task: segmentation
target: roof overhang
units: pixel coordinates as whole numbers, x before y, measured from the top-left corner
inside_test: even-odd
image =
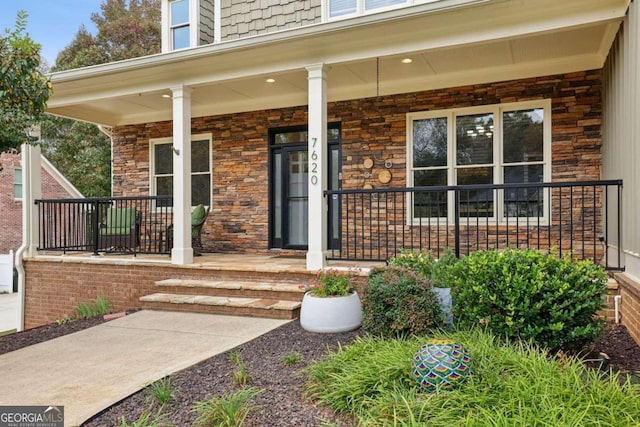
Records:
[[[322,63],[328,66],[328,100],[333,101],[555,74],[601,68],[627,9],[630,0],[471,0],[442,0],[432,3],[350,19],[319,24],[184,50],[52,74],[54,93],[49,101],[47,111],[53,114],[110,126],[168,120],[172,119],[172,101],[161,95],[169,95],[171,87],[185,85],[192,88],[192,113],[194,117],[307,104],[307,66]],[[402,58],[412,58],[410,65],[401,63]],[[267,78],[274,78],[276,83],[266,83]]]

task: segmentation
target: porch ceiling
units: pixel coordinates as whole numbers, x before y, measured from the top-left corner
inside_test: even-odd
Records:
[[[305,66],[322,62],[328,66],[328,100],[334,101],[552,74],[599,68],[603,66],[607,54],[628,5],[629,0],[482,0],[462,7],[459,0],[443,0],[436,11],[433,3],[354,19],[327,23],[175,52],[53,74],[54,92],[47,111],[54,114],[110,126],[172,119],[172,100],[161,96],[170,94],[170,87],[183,84],[192,87],[192,113],[194,117],[307,104],[307,74]],[[409,57],[414,61],[406,65],[400,61]],[[266,83],[267,78],[275,78],[275,83]]]

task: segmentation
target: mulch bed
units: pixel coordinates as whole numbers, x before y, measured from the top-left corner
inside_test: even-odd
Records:
[[[318,334],[305,332],[295,320],[233,350],[240,351],[251,379],[250,385],[265,391],[254,400],[259,408],[251,413],[245,425],[250,427],[263,426],[320,426],[324,423],[335,425],[352,425],[349,419],[333,414],[330,410],[316,405],[304,398],[304,379],[299,373],[300,369],[338,345],[344,345],[362,334],[361,330],[339,334]],[[195,402],[237,391],[239,387],[234,383],[233,372],[236,366],[229,361],[229,351],[211,358],[171,376],[172,386],[177,392],[177,398],[163,408],[164,423],[177,426],[192,425],[197,415],[192,409]],[[601,339],[593,345],[593,351],[607,353],[610,367],[625,372],[640,372],[640,348],[629,335],[625,327],[620,325],[610,325]],[[0,338],[0,354],[96,325],[103,322],[102,317],[67,322],[59,325],[53,324]],[[119,426],[123,416],[131,424],[147,409],[157,410],[147,392],[143,390],[109,408],[83,425],[88,426]],[[282,361],[284,356],[294,351],[301,353],[301,361],[293,366],[285,365]]]

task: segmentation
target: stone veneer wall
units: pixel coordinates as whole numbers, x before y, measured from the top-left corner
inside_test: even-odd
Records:
[[[321,0],[224,0],[221,5],[221,41],[262,34],[279,30],[310,25],[321,21]]]
[[[596,70],[519,80],[330,103],[328,107],[328,121],[342,123],[343,188],[362,188],[364,183],[362,162],[366,158],[392,160],[391,171],[393,178],[387,187],[403,187],[406,181],[406,113],[413,112],[552,98],[552,181],[596,180],[601,178],[601,70]],[[203,242],[206,250],[243,253],[262,253],[268,251],[268,131],[272,128],[307,124],[307,106],[295,107],[192,119],[192,134],[211,133],[213,156],[212,210],[204,230]],[[132,196],[149,194],[149,139],[171,136],[172,130],[171,121],[114,128],[114,195]],[[372,171],[374,178],[384,166],[377,160]]]

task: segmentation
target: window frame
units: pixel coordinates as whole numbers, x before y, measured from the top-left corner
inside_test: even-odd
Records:
[[[405,0],[404,2],[388,6],[383,6],[368,10],[365,8],[366,0],[355,0],[356,4],[355,12],[335,16],[331,16],[331,0],[322,0],[323,22],[332,21],[345,19],[393,10],[416,5],[421,5],[437,3],[444,0]],[[438,9],[438,7],[434,7],[434,9]],[[473,0],[469,0],[471,3]]]
[[[175,39],[174,36],[175,30],[184,28],[188,29],[189,34],[191,33],[191,19],[190,6],[191,0],[168,0],[168,11],[169,16],[168,20],[169,30],[169,36],[170,46],[172,51],[177,50],[185,49],[191,47],[191,37],[189,36],[189,45],[185,47],[176,48],[174,43]],[[178,24],[174,25],[172,23],[172,4],[178,1],[185,1],[187,5],[187,20]]]
[[[444,169],[440,166],[426,167],[413,167],[414,151],[413,122],[419,120],[441,118],[447,118],[447,186],[457,185],[457,171],[466,168],[493,167],[493,184],[503,184],[505,167],[534,165],[541,164],[543,169],[542,182],[551,182],[552,174],[552,116],[551,99],[537,100],[427,111],[406,113],[406,151],[407,155],[406,168],[406,186],[411,189],[414,185],[414,171]],[[504,143],[503,114],[511,111],[530,110],[539,109],[543,110],[543,157],[542,161],[518,162],[504,162]],[[493,147],[493,163],[487,164],[457,165],[456,160],[456,118],[462,116],[493,113],[494,130],[492,135]],[[542,204],[542,216],[523,216],[519,217],[504,215],[505,197],[504,190],[498,192],[493,201],[493,215],[489,217],[477,217],[484,224],[495,225],[513,224],[517,221],[533,221],[537,224],[546,225],[549,220],[550,203],[548,191],[543,191]],[[437,225],[453,224],[455,220],[454,215],[454,199],[452,191],[447,192],[447,217],[417,217],[413,215],[414,207],[411,198],[413,193],[407,193],[407,225],[424,225],[425,223]],[[476,217],[461,217],[461,221],[475,223]]]
[[[171,174],[155,174],[155,167],[156,163],[155,154],[155,146],[165,144],[173,144],[173,137],[166,137],[162,138],[154,138],[149,140],[149,196],[157,196],[156,178],[159,176],[174,176],[173,169]],[[195,172],[191,171],[191,176],[198,175],[205,175],[208,173],[210,177],[209,181],[210,187],[208,204],[204,206],[208,207],[212,206],[213,180],[213,162],[212,139],[212,133],[206,133],[204,134],[195,134],[191,135],[191,141],[208,141],[209,149],[208,148],[209,172]],[[157,207],[157,209],[167,210],[171,211],[173,207]],[[192,199],[192,208],[195,206]]]
[[[23,195],[22,168],[21,166],[16,166],[18,167],[14,167],[13,174],[14,178],[13,187],[13,196],[14,200],[18,201],[22,201],[24,197]],[[16,189],[20,187],[20,196],[19,198],[16,194]],[[16,178],[19,176],[20,178],[20,182],[18,183]]]

